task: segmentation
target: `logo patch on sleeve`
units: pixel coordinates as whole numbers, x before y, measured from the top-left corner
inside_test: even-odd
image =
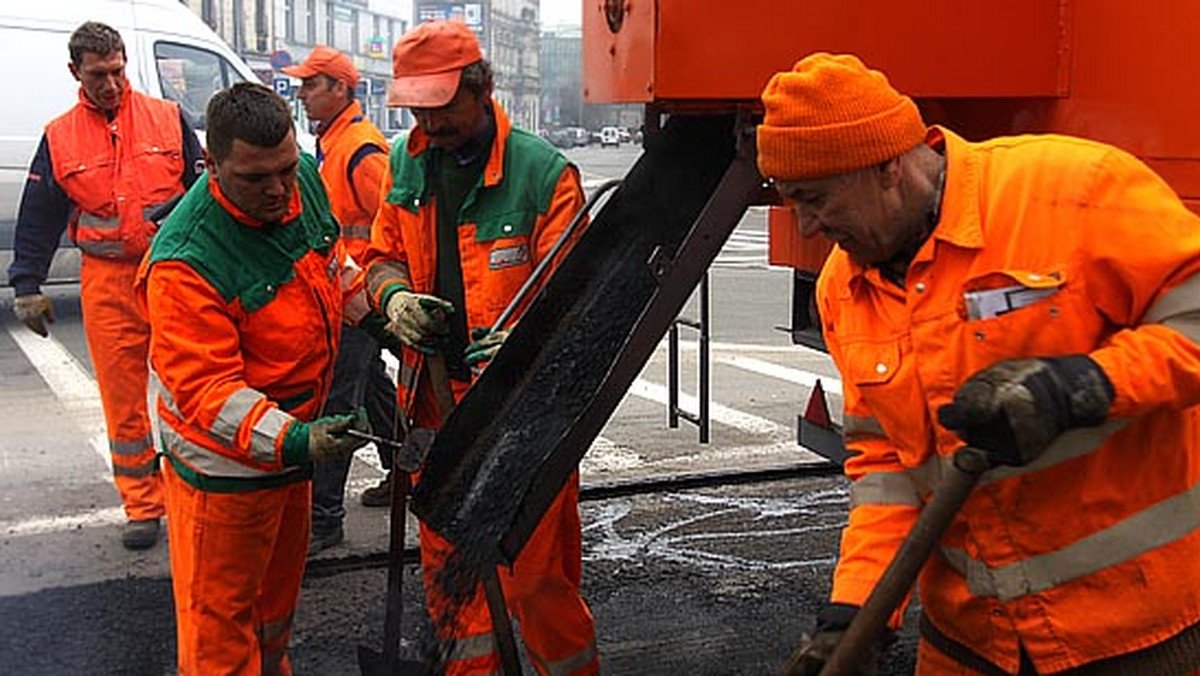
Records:
[[[521,265],[528,263],[530,259],[528,246],[524,243],[515,246],[492,249],[489,254],[489,270],[498,270]]]

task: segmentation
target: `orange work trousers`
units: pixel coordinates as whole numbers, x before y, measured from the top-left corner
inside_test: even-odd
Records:
[[[184,482],[166,459],[163,470],[166,498],[170,560],[177,626],[179,676],[291,676],[292,670],[286,653],[305,566],[311,515],[311,481],[302,481],[276,488],[234,493],[213,493],[199,490]]]
[[[159,518],[164,512],[162,483],[152,439],[147,407],[149,327],[138,306],[134,286],[138,261],[116,261],[83,254],[81,269],[81,302],[84,329],[104,412],[115,485],[120,494],[126,515],[131,521]]]
[[[581,523],[578,511],[579,478],[576,472],[556,498],[513,565],[499,568],[499,576],[508,608],[518,622],[529,660],[540,676],[585,676],[599,673],[599,659],[595,644],[595,625],[590,611],[579,593],[581,578]],[[454,547],[422,523],[420,530],[421,552],[428,606],[441,640],[447,648],[445,676],[462,676],[500,673],[501,665],[493,636],[491,618],[480,586],[469,601],[461,605],[453,605],[440,591],[437,574]]]

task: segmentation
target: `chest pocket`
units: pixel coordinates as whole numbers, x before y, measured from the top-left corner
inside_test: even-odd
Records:
[[[891,342],[887,343],[855,343],[845,348],[847,378],[864,390],[864,394],[892,382],[895,378],[901,366],[901,349],[898,343]]]
[[[515,210],[483,216],[476,226],[476,240],[485,256],[477,262],[483,269],[479,271],[486,283],[489,311],[502,311],[530,275],[534,266],[534,249],[530,236],[536,219],[536,213],[531,210]]]
[[[1050,356],[1090,350],[1104,322],[1087,296],[1076,272],[1064,266],[1044,270],[1010,270],[996,271],[969,279],[964,283],[958,310],[960,335],[956,343],[964,346],[967,371],[973,372],[1005,359],[1025,357]]]

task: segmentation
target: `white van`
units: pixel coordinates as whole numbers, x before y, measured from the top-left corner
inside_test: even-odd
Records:
[[[0,91],[6,92],[7,102],[0,104],[0,283],[5,282],[20,196],[30,162],[47,123],[76,103],[78,86],[68,70],[69,55],[67,45],[70,34],[84,21],[97,20],[118,29],[126,46],[128,80],[134,89],[178,102],[201,134],[205,128],[204,111],[211,94],[241,80],[259,81],[253,72],[212,30],[178,0],[7,0],[0,2],[0,64]],[[60,248],[50,272],[52,280],[77,277],[79,253],[73,248]]]
[[[615,147],[619,147],[621,142],[619,131],[617,127],[607,126],[609,127],[603,127],[600,131],[600,143],[601,147],[605,147],[610,146]]]

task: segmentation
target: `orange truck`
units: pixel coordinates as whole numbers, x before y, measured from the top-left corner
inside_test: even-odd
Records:
[[[1109,142],[1136,154],[1168,182],[1194,211],[1200,207],[1200,3],[1183,0],[849,0],[746,0],[736,3],[714,0],[584,0],[583,27],[584,98],[590,102],[645,103],[648,133],[664,115],[709,115],[735,111],[754,122],[762,114],[758,96],[770,76],[815,51],[856,53],[871,67],[881,69],[898,89],[913,96],[928,123],[942,124],[973,140],[1020,133],[1062,133]],[[813,298],[816,276],[832,244],[825,240],[801,238],[793,212],[773,206],[769,214],[769,263],[794,268],[791,328],[793,342],[823,349]],[[801,422],[801,442],[835,458],[839,452],[806,432],[820,433],[811,423],[836,432],[823,411],[823,401],[812,402]]]

